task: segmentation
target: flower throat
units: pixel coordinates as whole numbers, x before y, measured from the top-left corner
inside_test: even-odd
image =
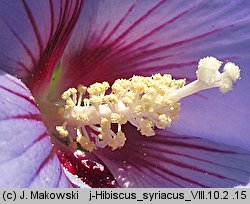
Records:
[[[224,66],[223,72],[219,72],[222,62],[213,57],[205,57],[199,61],[196,73],[198,79],[186,85],[185,84],[185,79],[176,80],[169,74],[155,74],[150,77],[134,76],[129,79],[117,79],[111,87],[107,82],[91,84],[88,88],[80,84],[77,88],[70,88],[62,94],[62,98],[65,102],[58,112],[65,122],[60,126],[55,126],[61,138],[68,138],[69,144],[73,149],[77,149],[78,144],[83,149],[90,152],[98,148],[103,148],[109,145],[113,150],[124,147],[126,136],[122,130],[122,125],[128,122],[135,126],[140,133],[147,137],[155,135],[155,128],[164,129],[171,124],[173,120],[178,118],[180,107],[179,101],[185,97],[203,90],[218,87],[223,94],[231,90],[235,81],[240,78],[240,68],[233,63],[227,62]]]

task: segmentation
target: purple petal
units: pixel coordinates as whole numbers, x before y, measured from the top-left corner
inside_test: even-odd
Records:
[[[238,146],[247,150],[250,150],[250,142],[249,133],[250,129],[249,124],[249,117],[250,111],[248,105],[248,101],[250,101],[250,94],[245,90],[250,88],[250,85],[241,86],[243,85],[240,81],[237,87],[236,85],[234,92],[224,95],[220,95],[220,93],[215,93],[216,91],[207,92],[203,94],[193,96],[182,101],[182,110],[180,114],[180,119],[174,122],[170,130],[180,134],[195,135],[215,141],[221,143]]]
[[[71,86],[71,83],[78,83],[83,81],[82,76],[87,84],[97,80],[113,80],[119,77],[129,77],[134,74],[154,73],[159,71],[164,72],[169,71],[174,68],[192,67],[195,68],[197,60],[205,54],[223,54],[224,58],[229,57],[233,57],[237,51],[246,54],[245,50],[239,48],[235,49],[227,49],[240,41],[242,46],[247,38],[248,40],[248,35],[239,31],[245,31],[249,19],[248,8],[245,7],[241,8],[241,1],[226,3],[223,1],[192,1],[192,3],[185,1],[131,1],[122,2],[116,1],[86,1],[81,17],[77,24],[76,31],[72,37],[65,54],[62,66],[62,77],[68,81],[62,86]],[[235,34],[240,34],[240,40],[232,37]],[[187,76],[192,72],[188,71],[180,74]],[[231,20],[225,23],[225,19]],[[195,43],[200,46],[194,46]]]
[[[235,147],[224,145],[195,137],[180,136],[173,134],[160,131],[155,136],[147,138],[143,136],[133,127],[128,125],[124,130],[127,136],[127,142],[123,148],[115,151],[111,151],[106,149],[94,152],[107,166],[115,178],[120,187],[126,187],[234,187],[240,185],[245,185],[249,183],[250,179],[250,153]]]
[[[34,90],[40,88],[41,84],[50,82],[53,70],[58,61],[58,59],[62,53],[71,34],[80,12],[82,5],[82,0],[72,1],[62,1],[56,0],[42,1],[25,1],[11,1],[5,0],[0,2],[0,30],[1,34],[0,43],[0,68],[13,75],[17,76],[25,81]]]
[[[117,1],[86,1],[81,18],[77,25],[76,30],[64,55],[62,66],[57,88],[59,93],[71,86],[75,86],[80,83],[88,85],[98,81],[106,80],[111,82],[118,78],[126,78],[136,74],[148,75],[159,72],[164,73],[171,73],[176,77],[186,77],[188,81],[196,79],[195,74],[198,59],[208,55],[212,55],[222,60],[232,60],[242,68],[242,78],[236,86],[233,92],[223,95],[216,90],[203,92],[197,96],[183,100],[181,117],[180,121],[175,122],[172,131],[187,135],[195,135],[228,144],[233,144],[250,150],[250,127],[248,123],[250,92],[248,91],[250,87],[248,76],[250,75],[249,63],[250,43],[250,5],[250,1],[218,1],[214,0],[204,1],[184,1],[126,1],[126,3]]]
[[[0,170],[1,174],[0,185],[2,187],[70,187],[71,185],[67,178],[55,153],[48,135],[47,130],[41,118],[41,115],[35,102],[31,94],[25,85],[20,81],[0,70],[0,108],[1,112],[0,119]]]

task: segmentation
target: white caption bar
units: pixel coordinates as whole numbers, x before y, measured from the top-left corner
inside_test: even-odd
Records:
[[[119,202],[119,204],[129,202],[129,204],[136,203],[166,203],[170,201],[173,203],[200,203],[202,202],[209,203],[213,202],[213,204],[218,203],[227,203],[234,200],[237,204],[250,203],[250,188],[241,188],[235,189],[231,188],[219,189],[204,189],[200,188],[190,189],[169,189],[171,188],[157,189],[150,188],[145,189],[141,188],[127,189],[56,189],[9,189],[0,189],[0,203],[27,203],[27,201],[35,201],[35,203],[51,203],[60,202],[60,204],[67,203],[73,204],[92,203],[115,203]]]

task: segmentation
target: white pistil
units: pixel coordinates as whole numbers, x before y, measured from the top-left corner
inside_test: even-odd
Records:
[[[183,87],[178,89],[175,91],[173,91],[172,96],[170,93],[170,98],[174,101],[179,101],[180,99],[198,92],[202,90],[218,87],[222,93],[225,93],[231,90],[232,90],[233,84],[234,83],[240,78],[240,70],[238,66],[237,66],[233,63],[229,62],[225,64],[224,69],[222,74],[218,71],[222,63],[220,61],[213,57],[207,57],[202,59],[199,62],[197,73],[197,80],[194,81]]]
[[[128,121],[138,129],[142,135],[149,136],[155,135],[155,128],[163,129],[171,125],[172,120],[178,118],[180,107],[179,101],[183,98],[203,90],[218,87],[222,93],[232,90],[233,85],[240,77],[240,68],[233,63],[229,62],[225,64],[223,72],[219,72],[222,62],[213,57],[205,57],[199,61],[197,72],[197,80],[185,85],[185,80],[175,80],[168,74],[163,75],[157,74],[150,77],[134,76],[130,79],[119,79],[115,81],[111,88],[111,94],[104,95],[109,88],[109,84],[106,82],[93,84],[88,88],[82,85],[78,85],[77,89],[71,88],[66,91],[62,94],[62,98],[65,102],[64,110],[60,107],[59,115],[60,113],[65,121],[62,126],[57,126],[56,129],[61,137],[68,137],[69,133],[65,126],[76,127],[76,140],[86,151],[92,151],[98,148],[102,148],[109,146],[114,150],[122,147],[125,143],[126,139],[125,135],[122,131],[122,125]],[[117,124],[117,134],[111,128],[111,124]],[[82,98],[87,91],[90,98]],[[88,133],[86,129],[87,125],[93,132]],[[70,135],[70,143],[75,143]]]

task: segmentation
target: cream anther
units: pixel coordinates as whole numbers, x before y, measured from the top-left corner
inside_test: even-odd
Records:
[[[87,87],[86,87],[81,84],[80,83],[77,87],[77,91],[82,94],[85,94],[87,90]]]
[[[126,139],[126,138],[123,132],[119,131],[114,137],[108,144],[111,148],[112,146],[112,150],[116,150],[115,149],[123,147],[125,143]]]
[[[56,130],[58,131],[59,135],[59,136],[63,138],[68,136],[69,134],[68,130],[66,128],[67,123],[66,122],[61,126],[56,126]]]

